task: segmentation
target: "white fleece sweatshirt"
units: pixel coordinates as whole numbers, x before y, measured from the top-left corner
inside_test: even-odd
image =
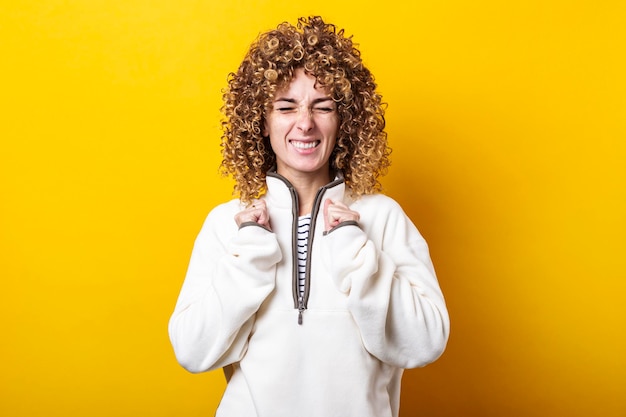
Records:
[[[297,197],[289,182],[274,172],[267,175],[268,191],[265,195],[272,231],[254,225],[238,228],[233,218],[243,207],[237,199],[216,207],[208,216],[196,240],[185,280],[169,325],[169,334],[178,362],[191,372],[201,372],[224,367],[230,379],[217,412],[217,417],[396,417],[398,413],[402,369],[423,366],[437,359],[445,349],[449,332],[449,318],[424,239],[396,202],[383,195],[364,196],[354,202],[347,197],[343,180],[337,180],[320,189],[313,207],[308,251],[307,288],[303,301],[297,298],[297,253],[295,249],[297,228]],[[360,214],[360,223],[344,223],[324,234],[323,203],[327,198],[345,203]]]

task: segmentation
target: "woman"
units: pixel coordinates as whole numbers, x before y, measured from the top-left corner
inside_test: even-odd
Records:
[[[372,76],[349,38],[318,17],[300,18],[296,27],[285,23],[259,37],[251,47],[237,73],[231,74],[224,96],[223,171],[235,177],[238,198],[212,209],[196,240],[187,275],[168,329],[178,361],[192,373],[224,368],[228,382],[217,416],[294,416],[389,417],[398,415],[400,381],[403,369],[423,366],[437,359],[445,349],[449,328],[448,315],[424,239],[396,202],[380,193],[379,177],[389,166],[383,107]]]

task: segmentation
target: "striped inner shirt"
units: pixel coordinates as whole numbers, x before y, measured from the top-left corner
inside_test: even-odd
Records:
[[[311,216],[308,215],[298,217],[298,236],[297,240],[298,260],[298,295],[303,297],[305,289],[305,276],[308,245],[308,239],[311,221]]]

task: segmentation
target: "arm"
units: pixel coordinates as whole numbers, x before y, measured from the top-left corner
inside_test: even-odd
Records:
[[[185,280],[174,311],[169,323],[169,334],[177,359],[182,366],[192,372],[200,372],[218,368],[240,360],[246,352],[248,335],[252,327],[256,311],[275,286],[275,267],[282,257],[276,236],[264,227],[250,225],[237,229],[231,215],[226,216],[222,207],[213,211],[208,217],[196,240]],[[225,222],[233,222],[231,227],[225,226]]]
[[[363,223],[365,231],[355,224],[341,224],[325,236],[324,257],[338,289],[348,297],[348,307],[360,331],[365,349],[382,361],[404,369],[423,366],[437,359],[443,353],[449,333],[449,320],[444,300],[435,275],[426,243],[415,227],[394,200],[386,199],[387,204],[377,204],[377,212],[371,213],[374,218]],[[367,232],[372,235],[374,240],[369,238]]]

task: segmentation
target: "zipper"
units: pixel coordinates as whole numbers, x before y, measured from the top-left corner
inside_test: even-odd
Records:
[[[313,243],[315,231],[316,222],[320,207],[323,194],[324,194],[328,186],[324,186],[319,189],[316,194],[311,212],[311,222],[307,242],[307,254],[305,268],[304,290],[302,294],[299,292],[297,264],[298,261],[297,256],[297,217],[294,218],[294,249],[293,254],[295,266],[294,285],[294,292],[297,296],[298,320],[298,324],[302,326],[303,320],[303,313],[307,308],[310,294],[311,276],[311,264]],[[296,210],[298,207],[297,193],[293,191],[296,196],[294,200]]]
[[[303,324],[302,314],[306,307],[304,306],[304,302],[302,294],[298,299],[298,312],[299,310],[298,317],[298,324],[301,325]]]
[[[299,284],[298,280],[299,274],[298,268],[297,245],[298,219],[299,213],[299,201],[297,193],[291,184],[285,179],[284,180],[287,185],[291,195],[293,204],[292,207],[292,253],[292,292],[294,303],[294,308],[298,309],[298,324],[302,324],[302,313],[306,307],[305,306],[303,297],[299,293]]]
[[[317,192],[314,201],[311,213],[311,224],[307,241],[307,257],[305,267],[305,274],[304,291],[300,295],[299,286],[298,260],[297,245],[299,206],[299,199],[296,191],[292,184],[285,178],[275,172],[269,172],[268,175],[282,180],[286,185],[290,192],[293,201],[292,210],[292,265],[292,291],[294,303],[294,308],[298,310],[298,324],[302,326],[303,320],[303,314],[307,307],[310,294],[311,264],[313,243],[317,219],[320,209],[322,197],[327,190],[343,182],[343,178],[337,179],[322,187]]]

